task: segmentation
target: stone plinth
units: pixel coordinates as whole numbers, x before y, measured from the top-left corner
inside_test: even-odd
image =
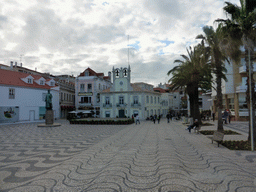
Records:
[[[57,127],[62,125],[58,123],[54,123],[54,114],[53,110],[46,110],[45,119],[45,124],[40,124],[36,126],[41,127]]]
[[[50,125],[54,124],[54,115],[53,110],[46,110],[45,119],[45,123],[46,125]]]

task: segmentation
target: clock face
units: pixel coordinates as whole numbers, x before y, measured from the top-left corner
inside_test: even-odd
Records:
[[[120,81],[119,85],[120,83],[121,87],[123,85],[123,81]]]

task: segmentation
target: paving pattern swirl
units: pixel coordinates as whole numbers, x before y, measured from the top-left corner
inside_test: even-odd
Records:
[[[154,192],[173,191],[256,191],[256,164],[253,160],[249,161],[247,157],[256,154],[251,152],[240,152],[230,151],[223,147],[219,148],[204,136],[196,134],[189,134],[179,122],[154,124],[145,120],[140,125],[116,126],[102,126],[64,125],[59,128],[37,130],[34,124],[26,124],[18,126],[0,126],[0,136],[1,140],[0,151],[0,190],[5,191],[98,191],[150,191]]]

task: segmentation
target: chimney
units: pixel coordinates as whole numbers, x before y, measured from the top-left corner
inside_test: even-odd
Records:
[[[17,67],[17,62],[15,62],[15,67]]]
[[[13,61],[10,61],[10,66],[12,70],[13,68]]]
[[[22,67],[22,63],[20,63],[21,68]]]
[[[109,79],[111,82],[111,71],[109,71],[108,74]]]

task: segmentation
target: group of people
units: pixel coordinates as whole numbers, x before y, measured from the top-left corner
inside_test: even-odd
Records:
[[[231,112],[227,109],[226,108],[222,116],[224,120],[224,121],[226,125],[228,121],[230,125],[231,117]]]
[[[158,115],[154,114],[156,115],[151,115],[150,118],[154,123],[154,125],[157,119],[159,125],[160,122],[161,116],[162,115]]]

